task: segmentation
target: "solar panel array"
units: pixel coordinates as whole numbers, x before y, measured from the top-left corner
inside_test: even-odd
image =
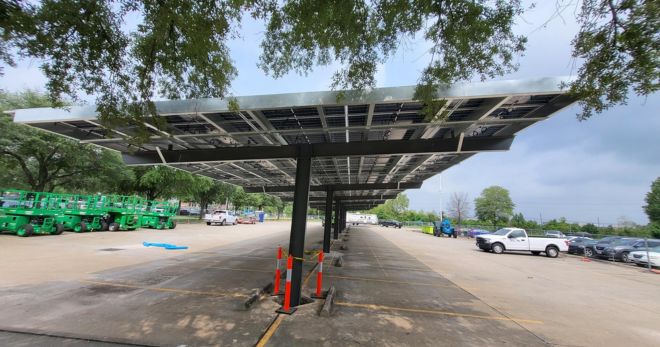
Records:
[[[158,119],[146,118],[145,123],[151,136],[149,141],[136,148],[126,140],[137,131],[131,127],[121,127],[109,130],[101,126],[92,107],[73,108],[68,110],[38,109],[12,111],[16,121],[78,140],[126,153],[160,150],[165,151],[205,150],[251,146],[275,146],[329,143],[359,143],[376,141],[412,140],[510,136],[544,119],[573,102],[558,86],[563,79],[550,78],[530,81],[510,81],[457,85],[438,92],[438,99],[445,103],[436,114],[428,114],[423,103],[413,100],[413,87],[383,88],[360,94],[349,94],[342,100],[333,92],[319,92],[237,97],[240,111],[230,111],[226,100],[216,99],[167,101],[157,102]],[[403,183],[421,182],[457,164],[475,154],[456,151],[452,153],[400,154],[329,157],[312,158],[312,186],[346,184]],[[273,186],[293,186],[295,182],[296,158],[185,163],[166,163],[173,167],[257,191]],[[374,189],[336,192],[336,196],[345,200],[348,208],[365,209],[394,196],[404,189]],[[310,205],[322,206],[325,192],[312,190],[310,194]],[[292,191],[272,193],[285,199],[292,199]]]

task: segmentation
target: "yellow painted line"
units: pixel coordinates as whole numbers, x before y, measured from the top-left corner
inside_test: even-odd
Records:
[[[397,311],[419,313],[424,313],[457,317],[475,318],[488,320],[509,321],[518,323],[539,324],[543,324],[543,322],[538,320],[534,320],[513,318],[492,316],[460,313],[436,310],[415,309],[409,308],[405,308],[368,304],[362,304],[343,302],[336,302],[335,304],[339,306],[362,308],[378,311]]]
[[[329,278],[333,278],[349,280],[368,281],[381,282],[388,283],[403,284],[415,286],[426,286],[446,288],[453,288],[460,289],[462,288],[455,285],[446,285],[427,283],[401,281],[399,281],[384,279],[367,278],[361,277],[341,276],[328,274],[328,275],[323,276]]]
[[[281,315],[278,315],[273,323],[268,329],[263,336],[258,342],[255,347],[262,347],[266,345],[278,328],[283,320],[285,316],[280,314]]]
[[[191,295],[202,295],[206,296],[227,297],[234,297],[247,298],[248,295],[237,293],[207,292],[209,291],[195,291],[170,288],[153,287],[133,285],[116,283],[95,281],[84,280],[80,280],[80,282],[90,284],[106,286],[127,288],[149,290],[149,291],[168,292]]]

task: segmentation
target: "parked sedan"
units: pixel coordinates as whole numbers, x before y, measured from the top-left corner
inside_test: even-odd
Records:
[[[383,221],[379,221],[379,225],[387,227],[393,226],[392,227],[400,228],[402,227],[402,223],[398,221],[394,220],[381,220]]]
[[[584,251],[586,256],[591,257],[597,256],[603,253],[604,249],[609,246],[610,243],[617,240],[623,238],[619,236],[608,236],[610,237],[605,237],[599,240],[593,245],[586,245]]]
[[[585,237],[576,237],[569,240],[569,244],[568,251],[569,254],[575,254],[580,255],[585,253],[585,249],[588,245],[592,246],[597,242],[591,238]]]
[[[621,239],[610,244],[610,247],[607,247],[604,252],[605,256],[609,259],[625,262],[631,262],[629,254],[634,251],[642,251],[646,249],[646,245],[648,242],[648,247],[652,248],[660,246],[660,240],[650,240],[646,241],[643,239]]]
[[[630,261],[634,263],[639,266],[648,266],[647,251],[645,250],[636,251],[630,252],[629,257]],[[648,249],[648,254],[650,258],[652,267],[660,267],[660,246],[659,246]]]
[[[640,239],[634,238],[620,238],[620,239],[612,241],[603,248],[602,252],[598,253],[598,247],[597,250],[597,257],[602,259],[615,260],[620,260],[621,254],[617,251],[625,247],[629,247],[636,243]],[[616,256],[618,252],[618,257]]]

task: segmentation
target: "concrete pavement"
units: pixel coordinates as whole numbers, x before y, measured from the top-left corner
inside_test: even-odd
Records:
[[[81,346],[86,345],[231,346],[332,346],[337,345],[408,346],[586,345],[619,345],[629,341],[637,346],[658,345],[659,277],[640,273],[637,269],[585,262],[563,256],[557,259],[522,255],[497,255],[477,251],[471,240],[437,238],[416,232],[375,227],[353,227],[347,234],[347,242],[334,242],[331,255],[326,258],[324,288],[334,285],[338,292],[332,317],[318,317],[323,300],[302,306],[291,316],[274,313],[280,304],[272,297],[263,297],[247,310],[242,305],[252,291],[272,281],[276,245],[288,245],[289,223],[268,223],[264,225],[227,227],[184,226],[173,231],[145,231],[117,234],[107,233],[69,234],[67,240],[56,237],[20,238],[2,235],[3,241],[15,244],[8,253],[0,254],[0,263],[12,265],[0,267],[0,346]],[[309,253],[304,267],[304,294],[309,295],[315,290],[314,253]],[[189,251],[169,251],[141,247],[141,241],[168,242],[191,246]],[[312,222],[308,227],[306,250],[320,249],[321,226]],[[344,267],[331,267],[333,255],[344,257]],[[34,254],[36,261],[20,262]],[[348,250],[339,250],[344,243]]]

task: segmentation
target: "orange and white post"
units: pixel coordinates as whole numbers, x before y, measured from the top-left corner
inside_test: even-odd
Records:
[[[277,253],[277,257],[275,273],[274,287],[273,291],[273,295],[279,295],[280,282],[281,274],[280,265],[281,267],[281,261],[283,253],[282,247],[280,246],[279,245]]]
[[[314,298],[325,298],[325,296],[323,292],[322,291],[322,283],[323,269],[324,253],[321,251],[318,256],[318,267],[317,276],[316,291],[314,295],[311,296]]]
[[[291,314],[295,312],[296,308],[290,308],[291,290],[292,271],[293,263],[293,258],[291,254],[289,254],[287,261],[286,283],[285,284],[285,294],[283,307],[277,310],[277,312],[282,313]]]

